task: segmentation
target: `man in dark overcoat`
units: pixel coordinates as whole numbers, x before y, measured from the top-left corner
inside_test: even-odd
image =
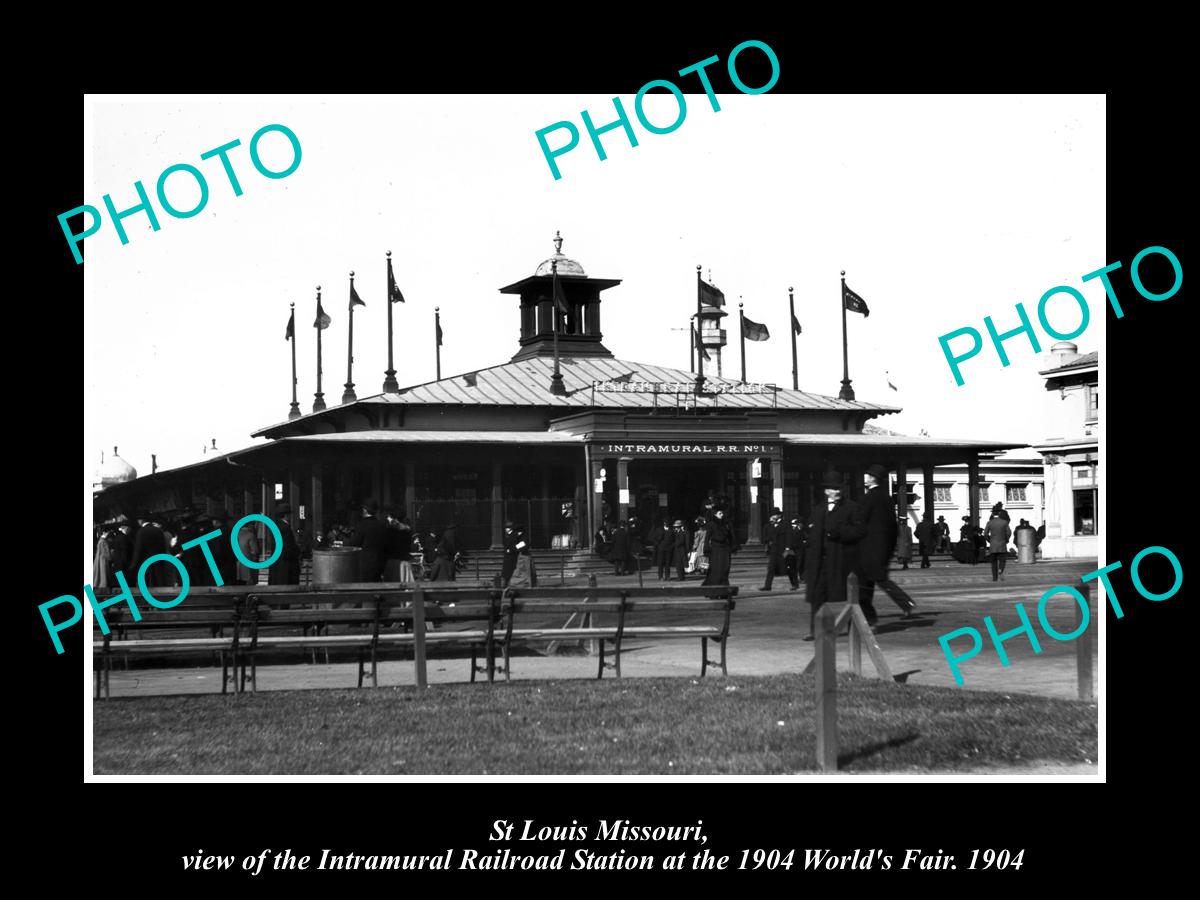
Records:
[[[857,547],[857,567],[855,571],[859,578],[859,603],[869,624],[874,625],[879,617],[872,603],[876,585],[883,589],[908,618],[912,615],[916,605],[912,598],[888,577],[888,562],[896,545],[897,523],[893,502],[886,489],[889,474],[882,465],[871,465],[865,472],[866,490],[861,505],[866,534]]]
[[[791,590],[798,590],[800,578],[805,574],[803,566],[806,547],[806,536],[802,520],[799,516],[792,518],[790,527],[787,531],[787,536],[785,552],[785,567],[791,586]]]
[[[691,548],[691,538],[686,529],[682,519],[675,519],[670,536],[670,557],[669,564],[674,567],[679,581],[683,581],[685,577],[685,571],[688,558]]]
[[[136,586],[136,579],[142,565],[146,560],[155,555],[167,553],[167,544],[165,536],[161,528],[152,522],[146,514],[140,514],[137,518],[139,528],[134,539],[132,563],[127,576],[131,585]],[[150,588],[168,585],[168,579],[163,563],[156,563],[148,568],[145,574],[145,584]]]
[[[630,546],[629,534],[626,527],[626,522],[623,520],[618,522],[612,533],[612,544],[611,559],[614,565],[614,575],[625,575],[629,564]]]
[[[229,528],[229,514],[224,510],[218,510],[210,516],[211,530],[219,530],[222,534],[208,542],[217,572],[220,573],[224,585],[233,585],[238,584],[238,562],[233,552]],[[242,530],[247,530],[245,525]]]
[[[385,570],[390,541],[390,536],[387,526],[378,516],[378,504],[374,499],[368,499],[362,506],[363,515],[346,544],[362,548],[360,556],[360,577],[365,582],[373,582],[381,580]]]
[[[282,538],[282,547],[279,557],[268,569],[268,584],[273,585],[298,585],[300,581],[300,560],[299,549],[291,523],[292,510],[289,503],[282,503],[276,506],[274,520]],[[269,556],[274,554],[274,537],[268,528],[266,532]]]
[[[649,533],[648,542],[652,551],[654,562],[657,568],[659,581],[668,580],[672,557],[672,550],[674,542],[674,533],[669,519],[664,515],[661,520]]]
[[[847,578],[856,563],[855,545],[866,535],[861,508],[856,502],[845,498],[845,483],[838,472],[827,472],[822,480],[825,499],[814,507],[809,527],[804,566],[807,601],[810,605],[810,629],[804,640],[814,640],[816,611],[827,602],[847,602]]]
[[[768,523],[764,529],[763,539],[767,560],[765,583],[759,590],[766,591],[772,590],[773,579],[780,574],[785,562],[789,531],[783,524],[782,512],[777,508],[773,508]]]

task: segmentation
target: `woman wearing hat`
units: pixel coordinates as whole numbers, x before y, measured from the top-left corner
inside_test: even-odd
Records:
[[[735,532],[731,524],[725,521],[725,509],[717,508],[712,515],[712,519],[708,524],[705,548],[705,554],[709,559],[709,570],[703,584],[707,586],[728,586],[732,555],[739,549]]]

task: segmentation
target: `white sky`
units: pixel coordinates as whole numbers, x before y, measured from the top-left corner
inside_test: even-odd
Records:
[[[1005,343],[1013,364],[1003,369],[990,345],[964,366],[965,386],[955,386],[937,337],[992,315],[1002,331],[1016,326],[1018,301],[1036,322],[1037,300],[1053,285],[1073,285],[1089,299],[1093,321],[1077,342],[1084,353],[1103,345],[1104,288],[1080,277],[1110,261],[1105,256],[1105,109],[1103,97],[816,97],[719,95],[722,110],[714,113],[703,94],[689,95],[687,120],[671,135],[652,135],[636,123],[632,96],[622,95],[640,143],[632,149],[620,129],[603,135],[608,161],[597,160],[578,113],[587,108],[598,126],[613,119],[611,95],[192,98],[88,98],[84,201],[100,208],[108,192],[119,210],[136,204],[135,179],[153,196],[159,172],[178,162],[196,165],[209,180],[209,205],[193,219],[171,219],[153,199],[162,229],[153,233],[143,213],[124,220],[131,242],[122,247],[110,220],[85,245],[85,319],[87,353],[85,451],[96,462],[114,446],[144,475],[155,452],[161,469],[195,462],[212,437],[223,452],[250,445],[249,432],[286,418],[290,399],[290,355],[283,337],[291,301],[297,304],[299,402],[309,412],[315,388],[315,286],[334,324],[323,333],[325,402],[338,404],[345,380],[348,271],[368,307],[355,311],[355,383],[359,397],[379,393],[386,365],[385,250],[391,250],[406,305],[395,305],[397,378],[402,386],[434,378],[433,308],[441,306],[446,376],[507,361],[518,348],[517,299],[496,289],[532,274],[561,229],[565,254],[581,262],[589,276],[624,279],[602,297],[604,343],[620,358],[687,369],[687,319],[695,311],[695,265],[702,264],[732,303],[725,375],[738,372],[736,304],[741,294],[749,317],[770,326],[771,340],[749,345],[748,380],[791,385],[787,287],[796,288],[801,388],[836,396],[841,380],[839,269],[872,309],[868,319],[850,313],[850,370],[857,399],[905,407],[874,423],[902,433],[1032,442],[1079,431],[1036,372],[1048,364],[1021,336]],[[259,176],[248,158],[249,139],[271,122],[289,126],[302,142],[303,160],[294,174],[278,181]],[[553,180],[533,133],[564,118],[582,130],[580,146],[558,159],[564,177]],[[200,161],[200,154],[236,138],[243,142],[230,155],[245,194],[235,198],[217,159]],[[277,170],[291,159],[285,138],[274,133],[261,143],[264,161]],[[173,175],[167,196],[186,210],[198,196],[186,175]],[[663,94],[645,107],[651,121],[666,124],[675,117],[675,100]],[[1071,331],[1078,314],[1062,299],[1050,321]]]

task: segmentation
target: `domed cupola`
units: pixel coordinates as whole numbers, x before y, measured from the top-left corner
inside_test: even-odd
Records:
[[[539,264],[532,276],[500,289],[501,294],[519,294],[521,319],[520,348],[513,360],[552,355],[557,317],[557,337],[560,356],[612,357],[611,352],[601,343],[600,312],[600,292],[619,284],[621,280],[589,278],[580,263],[563,255],[561,234],[556,232],[554,243],[556,254]],[[556,279],[562,303],[554,304],[554,284]]]
[[[113,454],[106,460],[101,454],[101,463],[95,474],[94,486],[103,488],[122,483],[128,482],[137,479],[136,469],[121,457],[117,451],[117,447],[113,447]]]

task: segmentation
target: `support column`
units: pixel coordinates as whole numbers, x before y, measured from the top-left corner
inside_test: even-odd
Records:
[[[617,468],[618,500],[618,508],[619,520],[624,521],[628,519],[629,494],[628,469],[630,458],[622,457],[618,459]]]
[[[407,460],[404,464],[404,476],[405,480],[404,495],[405,513],[414,531],[417,527],[416,518],[415,485],[415,464]]]
[[[394,507],[395,500],[392,479],[392,467],[386,459],[381,463],[382,469],[382,503],[388,507]]]
[[[227,483],[223,485],[223,505],[225,510],[228,515],[233,516],[235,505],[235,496],[234,491]]]
[[[543,538],[546,542],[547,547],[551,546],[554,530],[551,526],[550,503],[549,497],[550,491],[550,471],[548,466],[543,466],[541,470],[540,491],[542,497],[540,510]]]
[[[898,465],[896,475],[898,483],[897,506],[897,514],[900,519],[908,519],[907,480],[907,462],[902,460]]]
[[[758,543],[761,539],[761,508],[758,502],[758,486],[752,476],[754,459],[746,459],[746,480],[747,490],[745,507],[748,511],[748,522],[747,543]]]
[[[784,481],[782,455],[771,459],[770,464],[771,468],[772,486],[773,491],[771,501],[771,505],[779,508],[782,512],[784,504],[783,500],[784,492]]]
[[[292,509],[292,523],[298,523],[299,507],[301,500],[301,487],[298,475],[294,469],[289,468],[288,473],[288,502]]]
[[[371,497],[378,503],[383,503],[383,462],[377,460],[372,467]]]
[[[973,527],[979,525],[980,510],[979,505],[979,465],[977,457],[973,457],[968,463],[968,497],[970,523]]]
[[[590,471],[590,480],[586,488],[590,493],[591,498],[590,513],[590,530],[587,535],[589,546],[593,546],[593,538],[603,524],[603,493],[595,493],[595,482],[601,477],[600,472],[604,465],[604,459],[593,456],[591,460]]]
[[[503,527],[504,523],[503,510],[503,500],[502,463],[493,460],[491,471],[491,549],[495,550],[503,548]]]
[[[924,494],[923,517],[927,517],[931,527],[936,522],[935,503],[934,467],[927,464],[923,466],[923,486]]]
[[[855,464],[849,468],[850,496],[853,500],[860,501],[864,498],[863,464]]]
[[[588,473],[585,466],[574,467],[577,474],[574,496],[574,520],[576,544],[577,548],[584,548],[590,544],[588,529],[590,518],[587,513],[587,501],[591,487],[587,479]]]
[[[255,511],[254,504],[254,497],[253,492],[249,486],[243,484],[243,497],[242,501],[243,505],[243,516],[247,515]]]
[[[311,498],[310,509],[306,511],[309,519],[309,526],[315,544],[319,535],[323,536],[325,532],[323,514],[323,467],[321,463],[313,462],[311,472]]]

